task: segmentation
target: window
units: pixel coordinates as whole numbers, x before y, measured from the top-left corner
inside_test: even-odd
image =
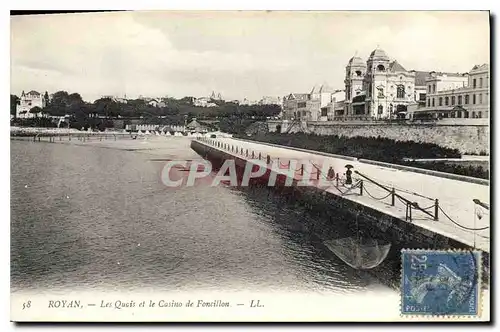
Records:
[[[327,116],[327,110],[329,109],[325,108],[322,108],[321,111],[321,116],[323,117]]]
[[[433,93],[437,92],[436,91],[436,84],[433,84]]]
[[[381,89],[377,89],[379,90],[378,95],[379,98],[384,98],[384,90],[383,88],[379,88]]]
[[[427,101],[427,106],[430,107],[431,103],[430,97]]]
[[[361,76],[362,74],[362,72],[358,70],[359,71],[354,72],[356,73],[356,76]]]
[[[434,108],[435,104],[435,98],[432,98],[432,105]]]
[[[378,107],[378,113],[379,115],[383,114],[383,107],[384,106],[380,105]]]
[[[473,99],[472,104],[476,104],[476,96],[477,95],[473,94]]]
[[[482,88],[483,86],[483,78],[480,78],[479,84],[479,88]]]
[[[452,106],[455,105],[455,96],[452,96],[451,99],[451,104]]]
[[[428,92],[431,93],[432,92],[431,89],[431,85],[429,85],[428,88]]]
[[[449,97],[445,97],[445,106],[448,106],[449,104]]]
[[[483,100],[482,98],[482,94],[479,94],[479,104],[482,104]]]
[[[420,93],[419,96],[419,101],[425,101],[426,97],[426,94],[424,93]]]
[[[482,111],[478,111],[478,118],[482,118]]]
[[[473,79],[473,87],[475,90],[476,86],[476,79]]]
[[[305,108],[306,106],[306,102],[299,102],[297,105],[298,108]]]
[[[385,71],[385,67],[382,65],[378,65],[377,68],[378,71]]]
[[[443,98],[441,97],[439,97],[439,106],[442,106],[443,104]]]
[[[465,99],[464,104],[467,105],[469,104],[469,95],[465,95]]]
[[[476,115],[474,111],[472,111],[472,118],[476,118]]]
[[[398,85],[397,88],[397,98],[404,98],[405,96],[405,89],[403,85]]]
[[[458,96],[458,105],[462,105],[462,96]]]

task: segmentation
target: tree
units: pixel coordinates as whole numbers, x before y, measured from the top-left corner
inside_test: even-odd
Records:
[[[38,118],[38,114],[43,111],[42,110],[40,107],[36,106],[32,108],[31,108],[29,112],[36,115],[34,116],[37,118]]]
[[[10,114],[15,116],[16,118],[16,112],[17,106],[19,102],[19,97],[16,96],[11,94],[10,97]]]
[[[49,102],[49,95],[47,91],[45,91],[44,98],[44,99],[46,103],[47,106]]]

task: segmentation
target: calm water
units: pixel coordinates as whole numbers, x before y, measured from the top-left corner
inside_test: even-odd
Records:
[[[87,146],[11,141],[11,285],[14,290],[42,289],[123,290],[179,290],[208,289],[276,291],[357,292],[384,286],[370,273],[350,268],[325,247],[322,242],[303,227],[311,217],[307,213],[268,194],[266,189],[242,190],[226,187],[207,187],[168,189],[159,181],[162,163],[149,160],[160,157],[149,152]],[[171,138],[168,154],[161,157],[190,159],[199,158],[189,147],[188,141]]]

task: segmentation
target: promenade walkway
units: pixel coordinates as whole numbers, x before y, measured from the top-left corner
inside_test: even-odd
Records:
[[[212,139],[202,138],[203,143],[213,146],[214,142],[233,147],[233,151],[222,148],[226,153],[250,160],[252,151],[256,159],[259,153],[264,161],[268,154],[273,162],[279,159],[281,164],[287,164],[289,160],[296,160],[304,164],[313,163],[321,168],[324,163],[333,167],[334,171],[343,177],[346,170],[345,165],[350,163],[354,170],[386,187],[394,190],[403,200],[396,197],[392,206],[392,195],[377,185],[365,179],[363,181],[363,192],[361,196],[359,188],[351,189],[333,186],[324,189],[330,193],[337,195],[392,216],[419,226],[432,232],[440,234],[470,246],[489,252],[490,248],[490,223],[489,210],[480,207],[474,203],[473,198],[489,205],[489,186],[408,171],[368,164],[336,157],[323,156],[312,152],[304,152],[241,140],[229,138],[222,138]],[[404,200],[417,203],[420,207],[425,208],[429,215],[417,209],[412,209],[412,218],[408,221],[407,214],[407,205]],[[438,220],[434,220],[435,208],[435,199],[439,199],[438,210]],[[354,183],[361,177],[353,172]],[[316,178],[315,173],[311,173],[310,178]],[[245,157],[247,148],[249,152],[249,157]],[[300,179],[300,173],[294,177]],[[282,174],[287,174],[284,169]]]

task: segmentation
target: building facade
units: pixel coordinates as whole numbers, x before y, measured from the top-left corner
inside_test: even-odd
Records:
[[[310,93],[292,93],[282,98],[283,106],[282,118],[288,120],[320,121],[324,121],[331,120],[334,115],[335,102],[339,101],[344,97],[343,90],[335,90],[326,84],[314,86]]]
[[[483,64],[474,66],[469,73],[461,74],[440,73],[432,72],[426,81],[427,85],[427,90],[426,107],[413,113],[413,117],[417,118],[424,115],[441,118],[488,118],[490,105],[489,100],[489,64]]]
[[[260,105],[278,105],[282,106],[282,99],[279,97],[268,96],[264,96],[258,103]]]
[[[47,102],[42,94],[33,90],[26,93],[23,90],[19,100],[19,104],[16,107],[16,118],[31,118],[36,117],[41,115],[35,114],[29,111],[35,107],[38,107],[43,109],[46,105]]]
[[[350,59],[346,67],[345,84],[345,92],[346,96],[345,103],[344,114],[337,114],[337,117],[353,117],[383,119],[387,119],[405,115],[409,106],[414,106],[420,100],[425,100],[425,89],[422,78],[427,73],[413,70],[407,70],[396,60],[392,61],[383,50],[377,48],[370,55],[366,63],[359,57],[354,57]]]
[[[217,107],[217,104],[213,103],[211,98],[206,97],[202,97],[200,98],[193,98],[193,100],[192,102],[194,106],[203,107]]]

